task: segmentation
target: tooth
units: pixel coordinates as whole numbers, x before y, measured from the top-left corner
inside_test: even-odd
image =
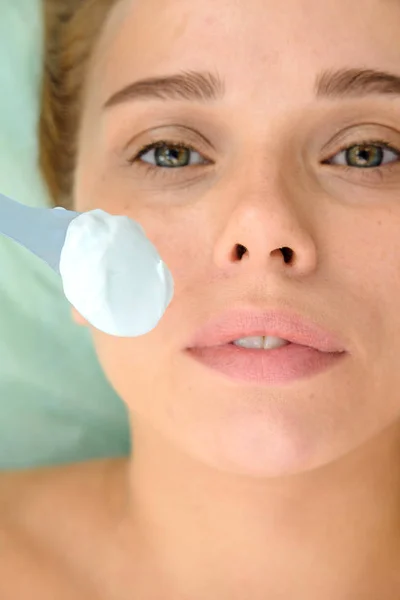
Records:
[[[249,337],[237,340],[234,343],[239,346],[247,348],[251,348],[262,349],[264,348],[264,338],[259,336],[257,337]]]
[[[267,336],[249,337],[240,339],[233,341],[234,345],[242,347],[249,349],[263,349],[267,350],[274,349],[290,344],[287,341],[277,337]]]
[[[287,341],[280,338],[269,336],[270,337],[265,337],[263,338],[264,342],[264,349],[272,349],[287,345],[288,343]]]

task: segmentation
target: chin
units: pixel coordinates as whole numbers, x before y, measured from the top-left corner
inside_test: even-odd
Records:
[[[322,427],[317,434],[311,428],[303,427],[301,423],[290,427],[256,415],[227,416],[217,423],[198,423],[189,429],[179,431],[179,440],[175,440],[184,452],[196,461],[212,469],[238,476],[256,478],[278,478],[291,476],[324,467],[344,456],[353,448],[354,440],[349,439],[348,447],[343,445],[343,438],[338,435],[336,441],[325,436]]]

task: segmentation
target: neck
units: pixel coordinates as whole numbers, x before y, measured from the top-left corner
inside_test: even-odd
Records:
[[[332,464],[309,472],[280,479],[259,479],[238,477],[211,469],[185,454],[154,432],[134,422],[135,451],[128,468],[135,528],[140,530],[140,540],[154,561],[163,566],[160,575],[164,589],[179,590],[182,596],[196,600],[250,597],[254,600],[268,597],[309,598],[314,589],[325,599],[335,590],[336,598],[347,597],[351,591],[356,598],[371,592],[371,581],[376,578],[382,599],[382,582],[400,555],[400,507],[400,434],[398,426]],[[171,592],[171,597],[182,597]],[[357,576],[363,572],[363,581]]]

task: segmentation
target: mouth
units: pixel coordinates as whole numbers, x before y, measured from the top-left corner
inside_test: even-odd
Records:
[[[230,311],[217,320],[211,321],[196,333],[186,353],[198,363],[231,379],[260,385],[280,385],[313,376],[332,367],[341,359],[348,354],[343,343],[337,336],[311,321],[297,315],[274,311],[259,313],[244,311]]]

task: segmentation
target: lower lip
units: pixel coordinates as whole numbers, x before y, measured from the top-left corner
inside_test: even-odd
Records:
[[[273,350],[249,349],[238,347],[233,344],[228,344],[220,346],[197,348],[191,348],[187,351],[194,359],[212,369],[218,371],[232,379],[246,382],[271,385],[291,382],[320,373],[330,368],[346,355],[346,352],[336,353],[325,353],[312,348],[295,344],[290,344]]]

